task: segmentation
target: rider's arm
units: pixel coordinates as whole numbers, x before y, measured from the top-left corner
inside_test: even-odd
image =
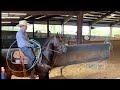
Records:
[[[18,47],[34,47],[34,45],[30,43],[28,37],[25,36],[22,32],[18,32],[16,35],[17,43],[18,43]]]

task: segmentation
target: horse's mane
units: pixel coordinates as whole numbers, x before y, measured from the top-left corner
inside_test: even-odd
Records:
[[[43,46],[44,48],[54,36],[50,37],[49,37]]]
[[[44,50],[46,46],[47,46],[51,39],[55,37],[58,38],[59,38],[59,35],[54,35],[50,37],[49,37],[43,45],[42,48],[42,50]]]

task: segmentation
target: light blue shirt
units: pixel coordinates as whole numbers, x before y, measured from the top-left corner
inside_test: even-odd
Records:
[[[16,34],[16,36],[17,44],[19,48],[26,47],[34,47],[34,45],[29,42],[29,38],[28,35],[25,30],[21,30],[21,28]]]

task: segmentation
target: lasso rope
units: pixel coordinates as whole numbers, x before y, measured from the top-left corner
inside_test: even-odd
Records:
[[[36,58],[36,59],[33,64],[29,69],[22,71],[16,71],[10,68],[8,62],[8,55],[12,46],[13,46],[16,41],[16,40],[11,44],[7,52],[6,61],[8,67],[11,71],[16,72],[20,72],[18,73],[23,72],[25,72],[31,69],[38,63],[39,59],[42,54],[41,53],[41,44],[40,46],[39,42],[35,41],[37,40],[31,39],[30,42],[36,43],[39,47],[39,52],[37,57]]]

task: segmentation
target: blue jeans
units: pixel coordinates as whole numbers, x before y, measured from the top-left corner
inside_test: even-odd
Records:
[[[32,64],[33,65],[35,58],[33,51],[31,47],[23,47],[19,49],[29,58],[28,67],[29,68],[31,68]]]

